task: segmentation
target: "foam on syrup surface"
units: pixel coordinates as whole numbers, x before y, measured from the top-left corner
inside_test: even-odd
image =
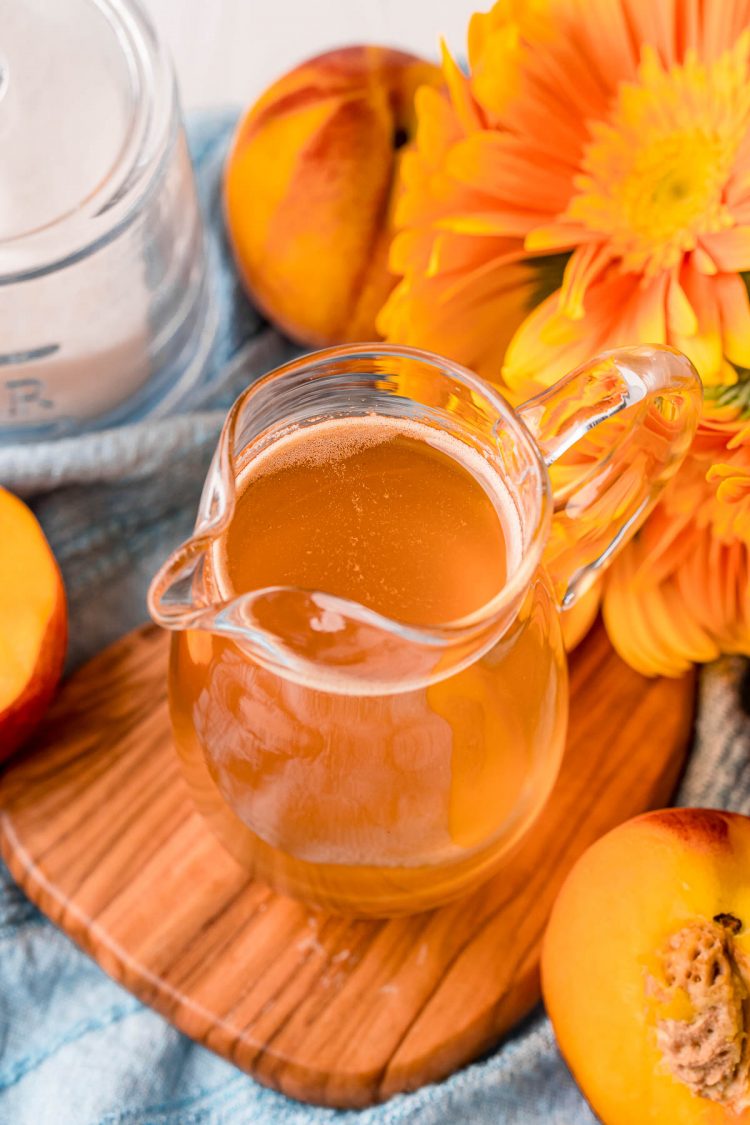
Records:
[[[519,517],[509,489],[494,466],[477,450],[450,434],[416,421],[379,415],[368,415],[334,419],[301,427],[276,439],[260,452],[251,456],[236,478],[236,495],[239,502],[245,492],[268,475],[294,469],[328,467],[334,475],[345,472],[346,463],[358,454],[402,437],[424,444],[438,451],[465,470],[481,488],[497,514],[505,543],[507,576],[512,575],[521,561],[522,535]],[[230,578],[223,535],[213,544],[212,568],[221,597],[231,597],[237,592]]]

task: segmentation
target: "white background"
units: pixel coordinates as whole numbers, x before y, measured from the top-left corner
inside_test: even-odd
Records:
[[[469,14],[477,8],[490,8],[490,0],[385,0],[142,0],[169,46],[176,66],[184,107],[249,103],[276,77],[306,57],[334,46],[359,42],[384,43],[436,59],[441,34],[455,51],[464,52]]]

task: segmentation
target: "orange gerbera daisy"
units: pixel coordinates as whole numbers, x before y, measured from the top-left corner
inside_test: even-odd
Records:
[[[515,402],[528,397],[601,349],[639,342],[668,342],[688,353],[707,387],[704,416],[688,462],[639,536],[614,565],[605,595],[605,619],[616,647],[631,663],[645,671],[677,674],[693,660],[708,660],[722,651],[750,652],[750,312],[745,272],[750,270],[750,0],[500,0],[490,12],[474,15],[469,28],[469,76],[444,54],[446,93],[424,88],[417,95],[418,129],[415,149],[403,158],[403,187],[390,263],[402,278],[381,313],[380,328],[389,339],[441,351],[503,386]]]

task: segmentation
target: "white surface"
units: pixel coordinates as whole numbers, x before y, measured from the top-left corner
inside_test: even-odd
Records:
[[[469,14],[477,8],[489,8],[489,1],[475,0],[142,0],[167,42],[175,61],[184,107],[251,102],[275,77],[305,58],[334,46],[363,42],[384,43],[436,59],[440,35],[445,37],[452,49],[464,51]]]

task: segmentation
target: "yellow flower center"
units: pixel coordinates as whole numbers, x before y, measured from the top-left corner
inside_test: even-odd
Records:
[[[701,235],[717,232],[735,224],[725,201],[725,190],[750,123],[750,81],[748,75],[749,35],[744,33],[733,48],[711,64],[703,64],[689,51],[684,64],[665,71],[653,48],[644,48],[637,82],[621,86],[608,121],[591,124],[591,140],[584,154],[582,173],[575,181],[577,190],[565,215],[603,237],[625,269],[652,275],[679,263],[683,254],[696,248]]]

